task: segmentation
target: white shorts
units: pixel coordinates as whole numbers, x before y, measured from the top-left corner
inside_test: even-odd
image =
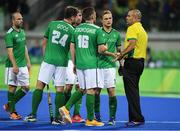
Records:
[[[99,87],[102,88],[106,88],[115,87],[116,85],[116,68],[107,68],[105,69],[98,69],[98,79]]]
[[[98,87],[98,84],[97,81],[98,83],[97,78],[97,69],[91,69],[81,70],[77,69],[77,74],[79,85],[81,89],[89,89]]]
[[[68,63],[68,67],[66,69],[66,79],[65,83],[68,84],[78,84],[77,76],[73,73],[73,64],[72,60],[69,60]]]
[[[55,86],[64,86],[65,84],[66,68],[67,67],[61,67],[50,64],[47,63],[43,61],[41,65],[39,73],[38,80],[43,82],[47,84],[49,84],[49,83],[52,78],[54,85]]]
[[[18,86],[29,86],[29,74],[27,66],[23,67],[19,67],[19,71],[17,75],[13,73],[13,68],[11,67],[7,67],[5,71],[5,84],[9,85]]]

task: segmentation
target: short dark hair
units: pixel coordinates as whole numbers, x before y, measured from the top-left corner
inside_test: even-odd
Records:
[[[141,21],[142,15],[140,10],[136,9],[132,9],[128,11],[133,11],[134,15],[136,16],[139,21]]]
[[[64,18],[71,18],[73,16],[77,16],[78,12],[79,12],[78,9],[78,8],[71,6],[67,6],[65,9],[64,14]]]
[[[84,20],[90,20],[92,16],[95,11],[96,10],[92,7],[88,7],[84,8],[82,12],[82,16]]]

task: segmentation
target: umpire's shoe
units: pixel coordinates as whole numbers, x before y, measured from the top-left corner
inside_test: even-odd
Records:
[[[30,114],[24,118],[24,121],[29,122],[36,122],[37,120],[36,115]]]
[[[127,127],[134,127],[142,125],[146,124],[145,123],[144,121],[140,122],[130,121],[132,122],[126,122],[125,125]]]

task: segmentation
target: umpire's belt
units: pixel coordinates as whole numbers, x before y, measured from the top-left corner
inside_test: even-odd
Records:
[[[126,61],[131,60],[139,61],[144,62],[145,59],[143,58],[125,58]]]

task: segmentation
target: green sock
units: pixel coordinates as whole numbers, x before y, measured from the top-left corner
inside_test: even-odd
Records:
[[[65,98],[65,103],[67,103],[71,96],[71,92],[69,90],[68,92],[64,92]]]
[[[94,104],[95,113],[100,113],[100,95],[96,95],[95,93],[95,106]]]
[[[115,119],[117,107],[117,100],[116,96],[112,96],[114,97],[109,97],[109,112],[110,110],[109,114],[110,112],[110,117],[114,117]]]
[[[15,103],[14,96],[15,94],[11,92],[8,91],[8,102],[10,106],[10,113],[14,112],[15,110]]]
[[[74,108],[74,115],[79,115],[80,113],[80,109],[82,101],[82,98],[81,98],[75,103]]]
[[[55,117],[58,118],[59,116],[59,108],[63,106],[64,106],[65,102],[65,97],[63,92],[56,92],[55,101]]]
[[[33,93],[32,102],[32,114],[35,115],[36,115],[38,107],[42,99],[43,92],[44,91],[40,89],[36,89]]]
[[[26,91],[23,89],[21,88],[17,91],[16,92],[14,98],[15,99],[15,103],[17,103],[20,99],[26,95]]]
[[[95,95],[89,94],[88,93],[86,97],[86,101],[87,115],[87,119],[91,121],[94,119],[94,107],[95,99]]]
[[[69,100],[66,104],[67,105],[65,105],[68,110],[70,110],[73,105],[80,99],[82,98],[83,94],[82,92],[78,91],[76,91],[76,93],[75,91]]]

